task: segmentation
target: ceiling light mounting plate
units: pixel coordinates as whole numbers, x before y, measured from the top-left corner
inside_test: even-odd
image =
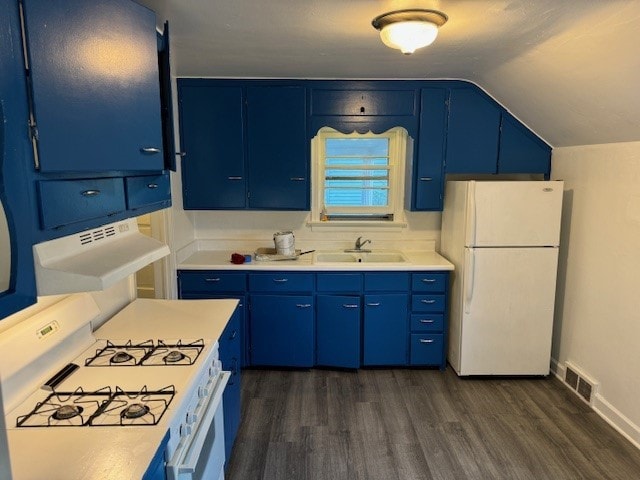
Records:
[[[439,11],[428,9],[406,9],[388,12],[375,17],[372,22],[373,27],[379,30],[390,24],[401,22],[416,21],[424,21],[432,23],[439,27],[445,24],[448,19],[447,15]]]

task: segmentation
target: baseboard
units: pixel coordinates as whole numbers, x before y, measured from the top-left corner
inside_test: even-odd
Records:
[[[592,404],[591,408],[609,424],[637,448],[640,449],[640,428],[608,402],[600,392],[597,392],[592,399]],[[570,390],[574,393],[576,392],[564,383],[565,371],[564,365],[559,364],[557,360],[553,358],[551,360],[551,372]]]

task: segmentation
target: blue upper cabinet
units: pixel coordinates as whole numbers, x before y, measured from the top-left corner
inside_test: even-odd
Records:
[[[243,108],[243,92],[240,86],[213,86],[206,83],[180,80],[179,85],[180,123],[182,150],[183,199],[185,209],[237,209],[246,207],[246,177],[244,159]]]
[[[485,174],[497,174],[497,166],[501,112],[499,105],[476,88],[470,86],[466,88],[452,88],[450,92],[446,155],[445,162],[446,173]]]
[[[542,140],[508,113],[504,112],[502,116],[498,169],[498,173],[538,173],[548,176],[551,168],[551,147]]]
[[[161,122],[156,31],[156,20],[154,12],[130,0],[103,0],[99,1],[69,0],[54,2],[47,0],[24,0],[24,20],[35,126],[32,133],[36,139],[39,172],[161,171],[164,166]]]
[[[306,90],[302,87],[247,87],[247,163],[249,174],[248,202],[250,208],[278,210],[309,210],[310,182],[310,147],[306,137]]]

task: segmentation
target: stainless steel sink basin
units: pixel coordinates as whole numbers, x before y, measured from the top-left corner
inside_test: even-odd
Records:
[[[364,253],[348,252],[315,252],[314,262],[319,264],[328,263],[347,263],[351,264],[364,263],[368,264],[375,263],[406,263],[407,261],[404,255],[398,251],[389,251],[385,252],[372,252]]]

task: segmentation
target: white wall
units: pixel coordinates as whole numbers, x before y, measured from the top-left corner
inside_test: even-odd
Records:
[[[567,359],[601,385],[595,399],[594,408],[622,429],[636,444],[640,444],[640,313],[640,293],[640,142],[624,143],[558,148],[553,151],[553,178],[565,180],[565,195],[554,338],[552,355],[562,368]]]

